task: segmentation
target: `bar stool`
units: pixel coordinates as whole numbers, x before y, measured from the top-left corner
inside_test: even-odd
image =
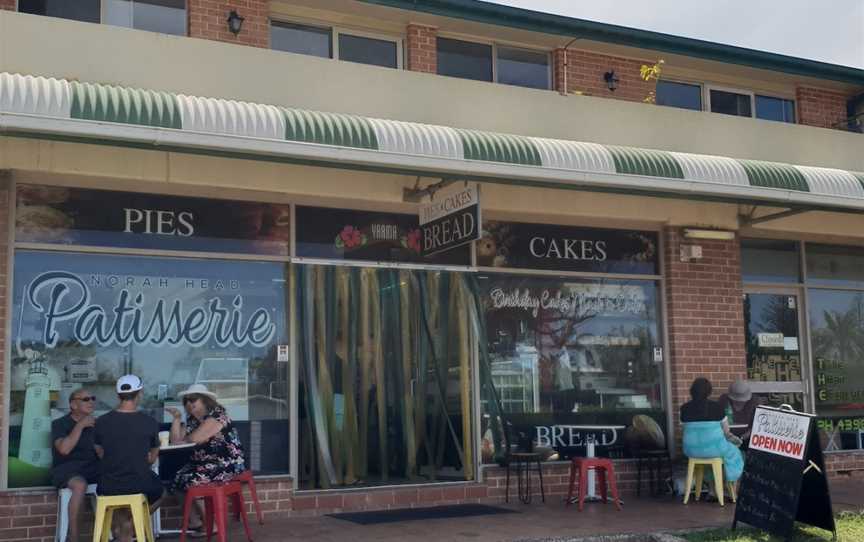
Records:
[[[688,463],[688,470],[685,489],[684,504],[688,503],[691,490],[695,491],[695,500],[698,502],[701,496],[704,471],[705,467],[712,467],[716,495],[721,506],[724,506],[723,459],[719,457],[716,458],[689,458]],[[733,482],[727,482],[726,484],[729,490],[731,499],[733,503],[737,502],[737,498]],[[694,475],[695,473],[695,488],[693,488]]]
[[[251,470],[247,470],[233,478],[232,481],[239,482],[248,485],[258,521],[260,525],[264,525],[263,516],[258,498],[253,474]],[[235,515],[235,519],[240,519],[239,507],[242,505],[238,500],[242,497],[242,493],[241,496],[234,495],[234,503],[235,507],[234,511]]]
[[[602,499],[604,503],[608,502],[607,493],[607,479],[617,510],[621,509],[613,463],[610,459],[593,457],[578,457],[572,459],[571,463],[568,496],[565,505],[570,506],[573,496],[577,473],[579,477],[579,486],[578,507],[579,511],[583,511],[584,501],[587,491],[588,469],[594,469],[600,485]]]
[[[527,452],[515,452],[509,454],[506,460],[506,479],[505,502],[509,502],[510,473],[511,465],[515,465],[517,477],[518,491],[518,495],[521,502],[529,505],[532,499],[531,484],[531,471],[529,468],[532,463],[536,465],[536,472],[539,479],[541,494],[541,499],[545,504],[545,491],[543,483],[543,478],[541,461],[541,457],[539,453]]]
[[[130,494],[132,495],[97,496],[97,499],[93,538],[93,542],[108,542],[111,531],[111,527],[113,512],[121,508],[129,508],[132,515],[135,534],[136,539],[140,541],[155,542],[150,517],[149,505],[145,494]]]
[[[252,538],[249,528],[241,484],[237,482],[230,482],[222,485],[212,484],[188,487],[184,504],[180,541],[185,542],[188,525],[190,509],[196,499],[204,499],[205,507],[205,517],[203,521],[206,531],[208,541],[212,535],[214,520],[215,520],[217,530],[216,534],[219,542],[227,542],[227,503],[230,499],[239,510],[240,519],[242,520],[247,539],[251,542]]]

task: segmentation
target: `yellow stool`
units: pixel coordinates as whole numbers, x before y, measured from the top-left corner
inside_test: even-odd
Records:
[[[126,508],[130,509],[132,516],[136,539],[139,541],[155,542],[150,519],[149,505],[145,494],[134,494],[130,495],[104,496],[97,497],[93,542],[108,542],[111,529],[112,517],[115,510]]]
[[[684,504],[688,503],[691,490],[693,486],[695,471],[695,500],[699,501],[701,494],[704,472],[704,468],[709,466],[712,468],[716,494],[720,505],[724,506],[723,462],[722,458],[689,458],[687,477],[685,488]],[[731,482],[726,482],[732,502],[737,502],[734,484]]]

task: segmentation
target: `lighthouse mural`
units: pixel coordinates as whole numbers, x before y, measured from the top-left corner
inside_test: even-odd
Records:
[[[29,366],[25,382],[25,400],[22,421],[20,442],[18,459],[33,466],[46,468],[50,467],[52,462],[51,443],[50,390],[50,380],[47,367],[40,354],[30,349],[25,349],[24,354]]]

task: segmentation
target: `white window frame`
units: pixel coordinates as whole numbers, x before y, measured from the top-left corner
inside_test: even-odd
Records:
[[[544,89],[535,89],[532,87],[524,87],[517,85],[505,85],[538,90],[553,90],[553,81],[552,50],[545,48],[517,43],[493,41],[478,39],[476,37],[457,34],[443,33],[439,33],[436,37],[452,40],[485,45],[490,46],[492,50],[492,78],[491,82],[497,84],[503,84],[498,82],[498,49],[501,47],[512,49],[519,49],[541,53],[545,53],[547,57],[547,87]]]
[[[749,118],[756,118],[755,115],[755,92],[750,90],[746,90],[738,88],[706,84],[704,87],[703,103],[706,111],[714,113],[711,107],[711,91],[713,90],[749,96],[750,100],[750,106],[751,110]],[[732,115],[747,119],[742,115]]]
[[[400,70],[404,69],[404,55],[403,50],[404,36],[398,36],[372,30],[333,25],[322,21],[316,21],[303,19],[285,18],[270,18],[270,23],[271,29],[273,24],[282,24],[303,26],[329,30],[331,37],[331,60],[342,61],[339,49],[339,36],[342,34],[391,42],[396,45],[396,65],[395,69]],[[357,63],[360,64],[369,65],[371,64]]]
[[[106,18],[106,3],[104,0],[100,0],[99,5],[99,24],[104,25],[109,25],[105,22]],[[183,0],[184,5],[185,17],[187,29],[184,35],[188,36],[189,6],[189,0]],[[132,26],[111,25],[108,26],[114,26],[120,28],[128,28],[138,30],[134,26],[134,18]],[[15,7],[15,12],[20,13],[20,0],[16,0]],[[175,35],[156,31],[149,31],[151,32],[168,35]],[[133,2],[138,0],[130,0]]]

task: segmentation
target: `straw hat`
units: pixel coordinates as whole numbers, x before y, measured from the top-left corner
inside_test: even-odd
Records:
[[[187,389],[182,391],[177,394],[178,399],[182,399],[185,395],[202,395],[210,397],[212,399],[216,400],[217,398],[216,394],[208,390],[206,386],[202,384],[191,384]]]
[[[730,399],[737,402],[746,402],[750,400],[752,396],[752,392],[749,384],[747,381],[739,379],[732,383],[729,387],[728,394],[727,394]]]

